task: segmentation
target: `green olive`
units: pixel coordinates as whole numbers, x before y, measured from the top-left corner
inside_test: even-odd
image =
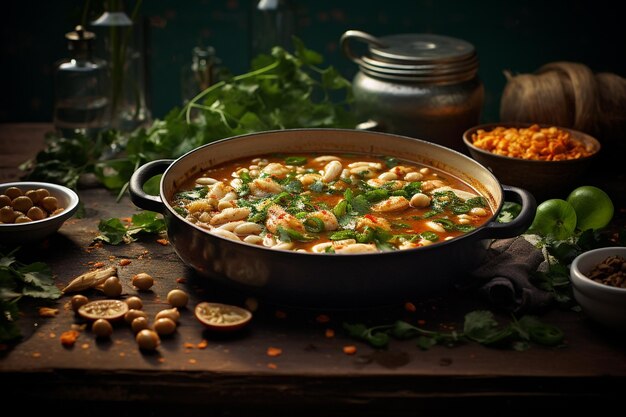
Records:
[[[0,221],[7,224],[14,223],[15,220],[17,216],[16,216],[15,212],[11,206],[7,205],[0,208]]]
[[[21,223],[25,223],[32,222],[32,219],[31,219],[25,215],[21,214],[23,215],[19,215],[15,220],[15,222],[16,224]]]
[[[145,291],[149,290],[154,284],[154,280],[149,274],[145,273],[140,273],[133,276],[132,281],[132,285],[140,290]]]
[[[110,337],[113,332],[113,328],[109,321],[102,319],[97,319],[92,325],[92,332],[99,338],[106,338]]]
[[[136,317],[131,323],[131,328],[134,333],[138,333],[142,330],[150,328],[149,327],[149,323],[147,317],[143,317],[139,316],[141,317]]]
[[[81,294],[76,294],[78,295],[74,295],[71,299],[71,305],[73,312],[77,312],[80,307],[88,303],[89,301],[87,297]]]
[[[143,307],[143,303],[141,299],[139,297],[135,296],[131,296],[125,300],[126,304],[128,305],[130,309],[141,310]]]
[[[1,194],[0,197],[0,207],[9,206],[11,205],[11,201],[12,201],[9,197],[3,194]]]
[[[30,198],[33,203],[34,204],[38,204],[41,199],[39,193],[36,191],[38,190],[27,190],[24,195]]]
[[[18,197],[23,195],[23,193],[21,189],[17,187],[8,187],[4,192],[4,194],[10,198],[12,200],[13,200]]]
[[[119,297],[122,292],[122,286],[120,282],[118,277],[112,276],[105,280],[103,287],[103,293],[108,297]]]
[[[26,215],[33,220],[41,220],[47,217],[47,213],[39,207],[37,206],[33,206],[28,210]]]
[[[153,327],[156,332],[161,336],[169,335],[173,334],[176,330],[176,323],[169,318],[161,318],[156,320]]]
[[[173,289],[168,293],[167,298],[168,303],[173,307],[181,308],[186,306],[189,298],[187,293],[185,291],[178,289]]]
[[[50,196],[43,198],[41,201],[41,205],[47,212],[51,213],[55,211],[58,207],[58,200],[55,198],[57,197]]]
[[[159,311],[155,316],[155,320],[158,320],[162,318],[168,318],[174,321],[174,322],[178,322],[180,318],[180,314],[177,308],[170,308],[172,309],[167,309]]]
[[[135,309],[131,309],[125,313],[124,318],[127,323],[131,323],[138,317],[142,317],[147,318],[147,314],[144,311]]]
[[[11,204],[14,209],[15,210],[20,211],[26,213],[32,206],[33,208],[33,203],[31,199],[25,196],[19,196],[14,199]]]
[[[144,329],[139,332],[136,336],[136,341],[138,345],[141,350],[148,350],[146,351],[154,350],[158,347],[160,343],[160,339],[158,335],[154,330]]]

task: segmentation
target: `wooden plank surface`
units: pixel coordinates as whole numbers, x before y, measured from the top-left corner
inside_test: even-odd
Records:
[[[252,323],[243,331],[232,335],[207,332],[194,318],[191,308],[204,299],[243,305],[250,295],[229,291],[197,276],[181,262],[170,245],[159,245],[153,237],[123,246],[92,245],[100,218],[128,217],[137,211],[127,198],[116,204],[114,196],[100,187],[79,192],[86,209],[86,217],[70,219],[54,237],[28,248],[26,259],[48,262],[61,285],[90,268],[94,262],[117,265],[125,296],[138,294],[129,282],[133,274],[146,271],[157,279],[152,291],[140,294],[149,316],[166,307],[166,292],[177,287],[191,293],[190,308],[183,310],[179,328],[174,336],[163,340],[159,351],[151,355],[138,351],[132,332],[124,325],[117,325],[111,340],[99,341],[85,328],[73,349],[63,347],[59,340],[61,333],[83,323],[67,308],[68,296],[53,304],[61,312],[54,318],[39,318],[35,304],[22,303],[24,340],[0,351],[0,382],[4,396],[39,404],[56,404],[63,400],[90,406],[95,415],[113,405],[128,412],[141,411],[140,404],[158,405],[160,411],[184,407],[188,415],[200,414],[208,405],[215,414],[246,413],[250,411],[295,412],[304,415],[332,414],[358,410],[361,414],[413,414],[417,409],[433,414],[444,405],[453,409],[484,404],[508,406],[512,415],[519,415],[548,400],[552,406],[576,409],[591,400],[615,401],[626,381],[626,338],[598,329],[581,314],[553,309],[543,319],[560,327],[567,334],[567,346],[560,348],[533,347],[523,352],[487,348],[472,343],[450,348],[437,346],[425,352],[417,348],[414,341],[392,341],[388,349],[380,351],[346,337],[341,327],[343,321],[365,321],[387,323],[397,319],[422,320],[435,329],[441,324],[460,325],[466,312],[484,306],[474,293],[454,293],[440,299],[414,300],[418,310],[410,314],[401,305],[366,311],[329,311],[301,310],[268,304],[261,300]],[[16,178],[15,163],[32,154],[43,144],[42,136],[49,126],[0,126],[0,177],[4,182]],[[355,345],[358,353],[348,356],[341,351],[344,345]],[[283,349],[280,356],[268,357],[268,346]],[[15,152],[3,152],[20,136]],[[325,337],[326,328],[335,330],[335,338]],[[132,261],[126,266],[118,266],[122,258]],[[103,298],[96,292],[87,294],[92,298]],[[329,322],[320,322],[320,315],[328,316]],[[206,349],[197,347],[205,339]]]

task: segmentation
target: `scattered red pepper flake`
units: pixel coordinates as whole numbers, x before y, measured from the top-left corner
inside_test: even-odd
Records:
[[[266,354],[271,357],[276,357],[281,355],[282,353],[282,349],[280,348],[272,347],[268,347]]]
[[[187,282],[187,279],[186,278],[178,277],[180,278],[176,278],[176,282],[180,284],[183,284]]]
[[[276,310],[275,315],[276,318],[281,319],[285,319],[287,316],[286,312],[285,312],[281,310]]]
[[[39,316],[45,318],[51,318],[56,316],[59,312],[59,310],[57,309],[46,307],[40,307],[38,311]]]
[[[267,367],[270,369],[277,369],[278,367],[275,363],[271,363],[271,362],[267,364]]]
[[[124,217],[120,218],[120,220],[127,223],[131,223],[132,222],[132,218],[130,217]]]
[[[167,239],[163,238],[159,239],[157,239],[156,242],[161,245],[163,246],[167,246],[169,243],[169,241]]]
[[[411,302],[406,302],[404,306],[405,310],[409,312],[416,312],[416,306]]]
[[[208,341],[205,339],[202,340],[202,341],[197,344],[197,348],[200,349],[206,349],[206,348],[208,345]]]
[[[327,323],[330,321],[330,317],[329,316],[324,314],[321,314],[317,316],[315,320],[319,323]]]
[[[96,261],[93,265],[94,268],[101,268],[105,266],[105,263],[101,261],[97,262]]]
[[[335,332],[334,329],[329,328],[325,330],[325,337],[328,338],[333,338],[335,336]]]
[[[122,266],[126,266],[130,264],[131,264],[132,261],[130,259],[124,258],[119,261],[119,265]]]
[[[62,333],[60,337],[61,344],[65,347],[73,347],[76,342],[76,341],[80,334],[78,331],[74,330],[70,330]]]
[[[345,345],[347,346],[343,346],[343,352],[347,355],[354,355],[357,351],[357,350],[356,346],[352,345]]]

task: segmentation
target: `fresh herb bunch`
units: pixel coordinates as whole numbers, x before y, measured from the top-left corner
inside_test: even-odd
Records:
[[[389,344],[391,337],[402,340],[417,338],[417,346],[425,350],[437,344],[449,346],[454,346],[463,342],[472,341],[487,346],[496,347],[510,347],[516,350],[525,350],[529,348],[531,342],[546,346],[557,346],[563,343],[564,335],[562,331],[556,327],[542,322],[534,316],[523,316],[519,320],[514,318],[506,325],[500,326],[491,311],[477,310],[465,315],[463,331],[442,332],[430,330],[415,326],[405,321],[399,320],[392,324],[377,326],[368,328],[365,324],[354,324],[344,323],[343,327],[350,337],[364,341],[377,348],[384,348]]]
[[[101,234],[94,239],[99,240],[113,245],[117,245],[123,243],[130,243],[136,240],[138,234],[159,234],[165,231],[166,227],[164,219],[156,213],[148,211],[144,211],[132,216],[129,225],[125,225],[121,219],[117,218],[102,219],[99,224],[98,228]]]
[[[348,108],[352,100],[350,83],[331,66],[322,69],[323,57],[317,52],[307,49],[299,39],[294,38],[295,53],[291,53],[280,47],[273,48],[270,55],[260,55],[252,61],[252,71],[212,85],[193,99],[182,109],[172,109],[163,120],[156,120],[150,127],[137,129],[127,137],[116,131],[107,131],[98,138],[96,146],[85,138],[50,138],[46,149],[39,153],[34,161],[24,165],[24,169],[33,169],[25,178],[32,180],[48,181],[63,184],[75,188],[81,175],[93,172],[106,188],[123,193],[133,172],[147,161],[164,158],[176,158],[199,146],[222,138],[260,131],[305,127],[314,128],[353,128],[357,121]],[[106,160],[102,157],[112,148],[119,151],[120,158]]]
[[[23,297],[52,300],[61,297],[61,291],[55,286],[50,268],[44,263],[40,262],[25,264],[17,261],[14,255],[18,248],[5,255],[0,253],[0,343],[20,338],[21,334],[16,322],[19,317],[18,301]]]

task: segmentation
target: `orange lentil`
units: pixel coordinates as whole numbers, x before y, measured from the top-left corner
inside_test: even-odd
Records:
[[[45,318],[51,318],[56,316],[59,312],[59,310],[57,309],[45,307],[40,307],[38,311],[39,316]]]
[[[76,342],[76,341],[80,334],[78,331],[74,330],[70,330],[62,333],[60,337],[61,344],[66,347],[72,347]]]
[[[197,362],[197,360],[193,358],[190,358],[188,361],[189,364],[196,364]]]
[[[39,352],[33,352],[32,355],[33,358],[37,358],[41,357],[41,353]]]
[[[413,303],[409,302],[406,302],[404,306],[405,310],[409,312],[416,312],[416,307]]]
[[[270,369],[276,369],[279,367],[274,363],[268,363],[267,366]]]
[[[200,349],[206,349],[206,348],[208,345],[208,341],[204,339],[202,341],[197,344],[197,348]]]
[[[119,265],[122,266],[126,266],[130,264],[131,264],[132,261],[129,259],[124,258],[119,261]]]
[[[330,317],[329,316],[324,314],[321,314],[316,317],[316,322],[321,323],[327,323],[330,321]]]
[[[195,348],[196,345],[192,343],[186,342],[188,343],[184,343],[184,348],[188,349],[192,349]]]
[[[103,262],[95,262],[93,265],[93,267],[97,268],[101,268],[105,266],[105,263]]]
[[[591,155],[592,151],[582,143],[572,138],[570,132],[556,127],[542,128],[536,124],[526,128],[508,128],[499,126],[490,131],[480,129],[472,135],[472,142],[477,147],[499,155],[530,160],[558,161],[583,158]]]
[[[333,338],[335,336],[335,332],[334,330],[329,328],[325,330],[325,337],[328,338]]]
[[[347,346],[343,346],[343,352],[348,355],[354,355],[357,351],[357,350],[356,346],[352,345],[345,345]]]
[[[268,347],[266,354],[271,357],[276,357],[281,355],[282,353],[282,349],[274,347]]]
[[[169,243],[170,242],[166,239],[162,238],[163,239],[157,239],[156,242],[161,245],[164,246],[168,245]]]

